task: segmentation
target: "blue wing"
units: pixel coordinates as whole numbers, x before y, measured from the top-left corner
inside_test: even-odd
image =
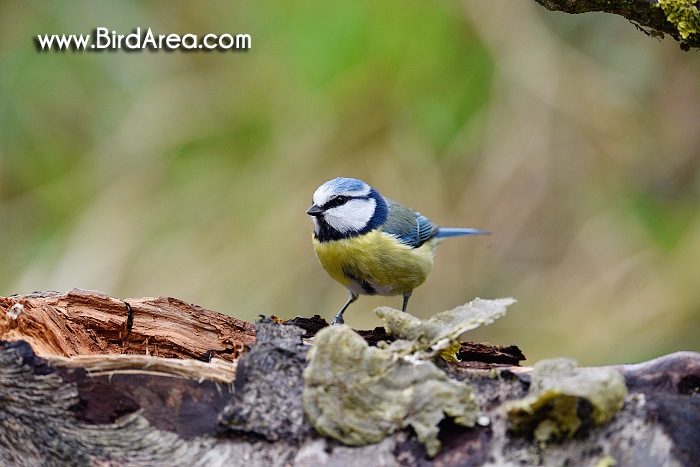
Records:
[[[388,214],[386,222],[379,229],[398,238],[401,242],[414,248],[418,247],[433,237],[438,238],[443,238],[472,235],[485,235],[491,233],[488,231],[470,228],[441,228],[434,224],[426,217],[390,199],[384,198],[387,204],[388,210]]]
[[[431,222],[428,218],[392,200],[385,198],[388,209],[388,214],[386,222],[379,229],[398,238],[401,242],[414,248],[418,247],[438,233],[438,227]]]

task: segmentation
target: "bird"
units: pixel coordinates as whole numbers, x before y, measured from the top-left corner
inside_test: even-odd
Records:
[[[407,305],[414,289],[423,283],[431,271],[436,247],[443,240],[450,237],[490,234],[489,231],[471,228],[447,228],[438,226],[419,213],[397,202],[383,196],[374,188],[361,179],[338,177],[324,183],[314,192],[311,205],[306,212],[311,217],[314,227],[312,238],[315,253],[321,265],[329,276],[348,289],[348,299],[332,321],[331,325],[344,324],[343,313],[361,295],[403,296],[402,311],[406,312]]]

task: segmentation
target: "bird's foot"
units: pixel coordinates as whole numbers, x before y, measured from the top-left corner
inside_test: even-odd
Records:
[[[342,315],[341,314],[337,314],[333,319],[330,324],[331,326],[335,325],[344,324],[344,320]]]

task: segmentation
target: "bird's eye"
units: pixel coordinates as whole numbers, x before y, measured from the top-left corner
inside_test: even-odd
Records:
[[[330,199],[324,206],[325,209],[329,209],[337,207],[342,205],[346,203],[350,198],[349,196],[341,195],[337,195]]]

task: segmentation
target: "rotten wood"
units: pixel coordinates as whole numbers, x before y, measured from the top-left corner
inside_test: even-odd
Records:
[[[700,454],[700,353],[681,352],[640,364],[615,366],[624,376],[630,393],[623,408],[609,424],[587,428],[573,438],[544,446],[508,432],[501,404],[524,396],[529,384],[529,368],[496,363],[484,370],[461,364],[450,365],[450,376],[470,383],[484,414],[491,423],[467,429],[448,422],[441,424],[442,451],[432,460],[410,430],[395,433],[376,445],[352,447],[319,436],[304,417],[300,399],[308,340],[301,341],[305,330],[268,321],[256,324],[260,340],[253,345],[255,332],[251,324],[172,299],[115,299],[99,293],[75,290],[65,294],[52,293],[0,298],[0,359],[0,465],[207,465],[311,465],[593,465],[614,458],[622,466],[694,465]],[[491,346],[494,358],[516,358],[520,352],[508,347]],[[322,329],[323,319],[303,318],[310,328]],[[207,358],[217,352],[232,362]],[[49,337],[56,330],[67,333],[61,337]],[[191,340],[199,341],[191,349],[186,347]],[[462,354],[471,351],[463,345]]]
[[[69,357],[77,355],[128,354],[207,360],[213,357],[234,361],[247,345],[254,342],[254,329],[252,324],[236,318],[218,313],[169,297],[119,299],[94,291],[74,289],[66,293],[42,292],[22,296],[0,297],[0,339],[8,341],[21,339],[29,343],[37,354]]]
[[[518,366],[520,362],[526,359],[521,350],[515,345],[501,346],[482,343],[462,342],[457,356],[460,361],[460,366],[464,368],[489,369],[498,366]],[[318,315],[309,318],[298,317],[282,322],[297,326],[305,331],[303,338],[311,338],[324,327],[328,325],[327,321]],[[358,334],[363,337],[368,344],[374,346],[383,341],[389,343],[394,341],[394,337],[388,334],[384,327],[376,327],[371,330],[356,330]]]

